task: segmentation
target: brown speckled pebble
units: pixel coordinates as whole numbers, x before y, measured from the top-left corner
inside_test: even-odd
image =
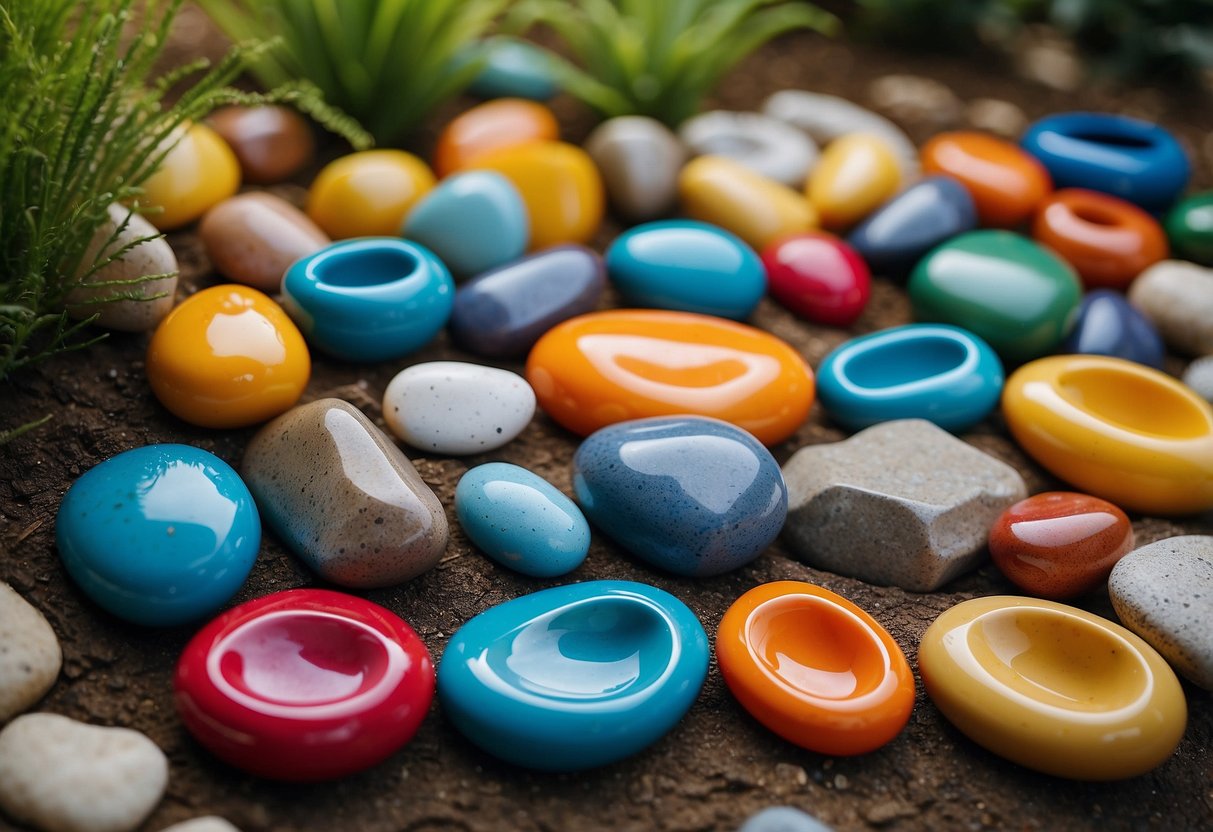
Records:
[[[331,397],[297,407],[264,426],[250,441],[241,471],[268,526],[312,569],[327,580],[347,587],[368,588],[395,585],[425,572],[437,563],[448,545],[448,523],[441,504],[400,449],[351,404]]]
[[[319,250],[331,242],[327,235],[304,213],[284,200],[271,194],[254,192],[237,195],[218,204],[205,215],[199,227],[199,235],[216,270],[231,280],[251,286],[267,293],[278,293],[285,270],[294,262]]]
[[[1026,484],[1015,470],[924,420],[901,420],[875,425],[842,442],[808,446],[798,451],[783,467],[789,493],[789,512],[783,535],[792,549],[811,566],[881,585],[894,585],[916,592],[934,591],[954,577],[976,566],[984,554],[987,534],[992,522],[1007,506],[1026,497]]]
[[[211,115],[208,120],[210,124],[231,147],[237,156],[245,181],[254,184],[273,184],[285,180],[304,167],[312,160],[315,148],[311,129],[307,121],[295,111],[285,107],[272,105],[254,107],[234,106],[222,108]]]

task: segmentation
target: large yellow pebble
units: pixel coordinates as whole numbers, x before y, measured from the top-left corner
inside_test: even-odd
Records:
[[[690,217],[720,226],[734,233],[755,249],[761,250],[775,240],[809,230],[817,225],[817,212],[801,194],[775,181],[761,175],[728,158],[708,155],[697,158],[684,167],[678,178],[679,195],[684,212]]]
[[[399,234],[405,217],[415,204],[434,187],[436,179],[429,167],[418,157],[400,150],[374,150],[354,153],[337,159],[325,167],[314,181],[308,194],[307,213],[318,226],[334,240],[365,236],[395,236]]]
[[[895,194],[901,183],[897,158],[885,141],[873,135],[855,133],[840,137],[828,145],[808,180],[806,188],[808,199],[818,211],[822,225],[829,230],[843,230],[860,221]]]
[[[233,151],[214,130],[203,124],[191,124],[165,157],[160,166],[143,184],[144,193],[139,199],[142,213],[161,231],[176,229],[196,220],[212,207],[235,194],[239,188],[241,179],[239,163]]]

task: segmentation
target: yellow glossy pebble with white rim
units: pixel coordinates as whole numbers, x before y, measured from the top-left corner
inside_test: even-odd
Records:
[[[406,216],[415,204],[435,186],[436,179],[429,167],[418,157],[400,150],[372,150],[353,153],[335,160],[322,169],[309,190],[306,209],[312,220],[334,240],[366,236],[398,236]]]
[[[188,126],[181,138],[165,157],[160,166],[145,182],[139,201],[145,216],[157,229],[164,231],[176,229],[196,220],[212,207],[235,194],[241,185],[240,163],[229,145],[211,127],[196,123]]]
[[[1043,358],[1023,365],[1006,380],[1001,404],[1007,426],[1020,446],[1047,470],[1084,492],[1103,498],[1125,509],[1160,515],[1190,514],[1213,508],[1213,407],[1192,390],[1164,373],[1124,359],[1089,355],[1068,355]]]
[[[1082,780],[1116,780],[1140,775],[1168,760],[1184,734],[1187,716],[1186,700],[1175,673],[1152,647],[1124,627],[1080,609],[1047,600],[997,595],[963,602],[942,613],[923,635],[919,651],[919,668],[927,693],[947,719],[977,743],[1014,762],[1056,776]]]
[[[775,240],[812,229],[817,226],[817,211],[800,193],[757,173],[730,159],[709,155],[694,159],[683,168],[678,179],[679,196],[684,211],[689,217],[716,225],[731,231],[755,249],[761,250]]]
[[[876,136],[862,133],[854,133],[840,137],[829,144],[807,180],[806,189],[807,197],[819,214],[821,225],[830,230],[843,230],[857,223],[894,195],[901,184],[901,175],[896,156],[885,141]]]

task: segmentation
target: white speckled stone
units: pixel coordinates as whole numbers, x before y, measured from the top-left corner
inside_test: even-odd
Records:
[[[627,220],[638,221],[650,220],[665,215],[673,209],[677,196],[677,178],[686,158],[686,150],[672,131],[657,120],[642,116],[621,116],[604,121],[587,138],[584,147],[601,172],[606,190],[614,210]]]
[[[462,455],[491,451],[510,442],[526,428],[534,414],[536,403],[534,391],[523,377],[505,370],[462,362],[429,362],[408,367],[394,377],[385,391],[382,409],[389,427],[396,436],[418,449],[441,454]]]
[[[44,616],[6,583],[0,581],[0,724],[34,705],[54,684],[62,664],[62,653],[57,637]]]
[[[838,443],[806,446],[793,455],[783,469],[789,492],[789,509],[784,535],[791,548],[809,565],[881,585],[894,585],[917,592],[933,591],[982,560],[989,528],[1003,509],[1027,496],[1026,484],[1015,470],[924,420],[902,420],[878,424]]]
[[[1153,646],[1177,671],[1205,689],[1213,690],[1213,536],[1191,535],[1168,538],[1139,548],[1120,559],[1111,573],[1108,588],[1115,611],[1125,625]]]
[[[1192,362],[1185,371],[1182,378],[1184,383],[1208,401],[1213,402],[1213,355],[1207,355]]]
[[[1191,263],[1175,260],[1163,260],[1149,267],[1131,283],[1128,294],[1129,301],[1136,306],[1154,323],[1165,342],[1179,351],[1194,355],[1205,355],[1213,353],[1213,270]]]
[[[160,832],[241,832],[238,828],[221,817],[215,816],[207,816],[192,819],[175,824],[165,828]]]
[[[162,751],[144,734],[129,729],[93,726],[57,714],[39,713],[20,716],[0,732],[0,808],[12,818],[47,832],[123,832],[136,828],[158,804],[167,785],[168,762]]]
[[[794,188],[803,188],[809,173],[821,154],[815,143],[802,131],[784,121],[756,113],[720,111],[709,111],[687,120],[679,129],[679,137],[693,155],[714,155],[728,157],[754,172]]]

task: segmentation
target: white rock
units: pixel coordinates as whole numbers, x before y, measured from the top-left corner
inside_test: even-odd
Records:
[[[952,126],[959,119],[962,105],[959,99],[948,86],[934,79],[908,74],[894,74],[881,77],[871,82],[868,88],[869,98],[877,108],[904,122],[915,122],[928,123],[937,126]]]
[[[1184,383],[1208,401],[1213,402],[1213,355],[1207,355],[1192,362],[1185,371],[1182,378]]]
[[[162,751],[148,738],[135,730],[87,725],[60,715],[40,713],[20,716],[0,732],[0,809],[16,820],[50,832],[123,832],[136,828],[159,803],[167,784],[168,762]]]
[[[700,114],[683,123],[679,130],[679,137],[693,155],[714,155],[727,157],[755,172],[793,188],[803,188],[807,177],[820,155],[816,144],[802,131],[781,120],[760,114],[745,112],[712,111]]]
[[[216,816],[207,816],[188,820],[165,828],[160,832],[240,832],[240,830],[223,818]]]
[[[395,376],[386,389],[382,409],[389,427],[396,436],[420,450],[457,455],[486,452],[502,446],[516,438],[529,423],[535,411],[535,393],[523,377],[505,370],[461,362],[430,362],[409,367]]]
[[[1026,129],[1028,122],[1026,115],[1020,107],[1005,100],[990,98],[977,98],[968,103],[965,113],[966,120],[971,127],[987,131],[1006,138],[1017,139]]]
[[[1213,270],[1187,262],[1175,260],[1165,260],[1152,265],[1133,281],[1128,292],[1128,300],[1136,306],[1154,323],[1165,342],[1177,350],[1194,355],[1213,354]]]
[[[44,616],[6,583],[0,581],[0,724],[29,708],[45,695],[54,683],[62,666],[62,655],[58,639]]]

